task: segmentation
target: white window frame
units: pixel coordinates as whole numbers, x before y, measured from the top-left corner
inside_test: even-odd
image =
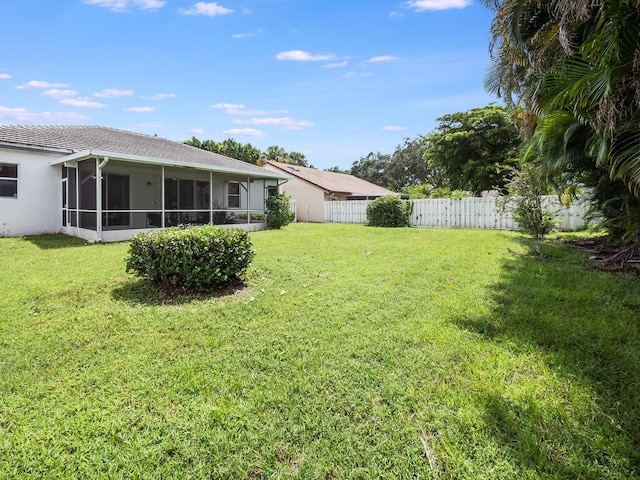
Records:
[[[8,177],[0,176],[0,181],[11,181],[15,182],[16,186],[15,191],[16,189],[16,191],[15,195],[11,196],[1,196],[0,194],[0,198],[18,198],[18,190],[19,168],[19,164],[0,162],[0,166],[6,166],[15,167],[16,169],[16,176],[14,177]]]

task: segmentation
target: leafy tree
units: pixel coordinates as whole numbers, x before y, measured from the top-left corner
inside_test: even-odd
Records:
[[[390,177],[389,184],[394,191],[399,191],[404,187],[410,187],[423,184],[427,184],[435,188],[443,186],[445,183],[444,170],[436,166],[429,165],[425,160],[424,155],[427,147],[423,136],[420,135],[413,139],[405,138],[403,144],[397,146],[392,156],[390,165],[388,171]]]
[[[437,119],[439,123],[434,132],[424,137],[425,147],[424,158],[432,170],[439,172],[444,183],[452,190],[468,190],[478,194],[484,190],[503,189],[508,180],[508,168],[516,165],[517,151],[521,141],[520,135],[513,122],[506,107],[493,104],[485,107],[445,115]]]
[[[523,164],[519,170],[514,169],[512,177],[507,186],[509,196],[502,198],[502,204],[511,210],[514,220],[518,223],[519,229],[536,239],[541,240],[556,228],[556,220],[552,211],[543,205],[543,195],[549,194],[549,186],[538,171],[540,167],[533,162],[528,162]]]
[[[347,174],[351,174],[351,171],[348,169],[342,169],[338,165],[325,169],[325,171],[337,173]]]
[[[285,163],[288,157],[287,153],[282,147],[275,145],[268,147],[265,153],[265,161],[273,161]]]
[[[390,186],[391,180],[389,171],[391,163],[391,155],[378,152],[376,153],[370,152],[368,155],[353,163],[351,170],[351,174],[374,184],[386,187]]]
[[[262,151],[253,146],[249,143],[245,144],[240,143],[230,137],[220,143],[213,140],[209,140],[201,141],[194,136],[191,140],[188,140],[182,143],[223,155],[252,164],[260,164],[264,155]]]
[[[288,157],[286,162],[284,163],[289,163],[295,165],[306,167],[310,167],[309,163],[304,154],[300,152],[297,152],[293,151],[295,152],[290,152],[287,157]]]
[[[496,13],[492,26],[493,44],[493,64],[487,75],[486,84],[488,89],[520,107],[523,130],[529,140],[530,158],[541,157],[546,167],[546,175],[557,181],[577,177],[590,178],[596,191],[595,198],[609,225],[624,225],[623,229],[613,228],[610,233],[640,242],[640,202],[637,197],[640,190],[640,85],[640,5],[637,1],[543,0],[512,0],[508,1],[484,0]]]
[[[220,144],[221,149],[218,153],[250,163],[255,164],[260,164],[261,160],[264,155],[263,152],[249,143],[245,144],[240,143],[230,138],[228,138]]]
[[[267,148],[266,156],[266,160],[275,161],[277,162],[290,164],[304,167],[315,168],[314,166],[310,164],[303,153],[295,151],[287,152],[281,147],[277,146],[272,146]]]
[[[441,198],[446,198],[457,199],[466,198],[469,196],[468,192],[460,190],[452,190],[447,187],[433,187],[427,184],[420,185],[409,187],[403,187],[401,192],[408,195],[410,199]]]
[[[426,147],[421,135],[413,139],[405,138],[403,144],[397,146],[393,154],[371,153],[352,164],[351,174],[375,184],[386,187],[398,193],[402,188],[426,184],[436,187],[442,186],[444,180],[441,169],[428,166],[423,157]]]

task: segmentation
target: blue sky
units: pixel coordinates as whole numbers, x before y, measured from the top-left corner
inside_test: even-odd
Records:
[[[220,141],[230,137],[263,149],[277,144],[288,151],[302,151],[318,169],[337,165],[344,168],[371,152],[391,153],[404,138],[432,132],[438,116],[485,105],[496,99],[484,92],[483,79],[489,62],[488,43],[492,14],[475,0],[342,0],[222,0],[215,2],[187,0],[3,0],[0,4],[0,16],[5,19],[0,34],[0,124],[90,124],[125,129],[181,141],[193,137]]]

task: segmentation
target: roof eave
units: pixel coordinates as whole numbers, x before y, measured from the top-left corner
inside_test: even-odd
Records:
[[[142,163],[146,164],[188,168],[240,175],[245,175],[256,178],[269,178],[288,179],[291,177],[267,170],[263,173],[226,167],[166,159],[134,155],[90,149],[77,152],[51,161],[50,165],[54,166],[71,161],[79,161],[93,157],[108,157],[109,159],[126,161],[136,163]]]
[[[67,149],[52,147],[19,143],[14,142],[0,141],[0,146],[19,149],[32,150],[44,151],[54,153],[68,153],[72,150]]]

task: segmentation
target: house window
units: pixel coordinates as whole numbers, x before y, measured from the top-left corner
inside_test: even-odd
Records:
[[[270,197],[276,196],[278,193],[278,187],[276,186],[268,186],[267,189],[267,196]]]
[[[4,164],[0,163],[0,197],[10,197],[14,198],[17,197],[18,169],[17,165],[8,164]]]
[[[240,208],[240,182],[228,182],[228,208]]]

